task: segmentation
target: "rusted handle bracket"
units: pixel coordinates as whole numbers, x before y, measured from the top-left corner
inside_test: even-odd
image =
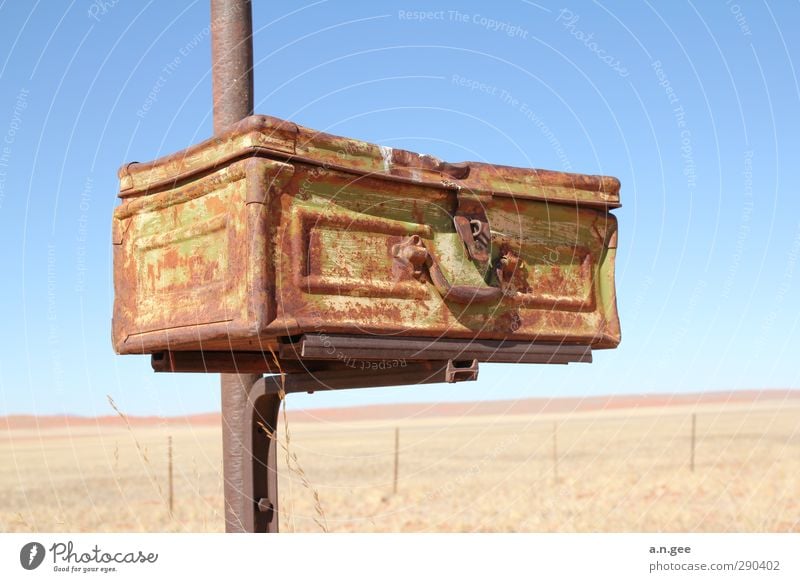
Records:
[[[502,299],[507,293],[502,289],[497,287],[483,286],[452,285],[447,279],[433,256],[428,250],[420,236],[412,235],[394,246],[392,250],[394,258],[411,269],[413,276],[419,280],[424,280],[423,273],[427,272],[431,281],[444,300],[462,304],[479,304],[496,302]]]

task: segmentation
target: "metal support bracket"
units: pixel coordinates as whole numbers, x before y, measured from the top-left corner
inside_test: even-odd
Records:
[[[311,372],[264,376],[257,374],[223,374],[222,379],[223,442],[223,455],[226,532],[277,533],[279,520],[277,450],[280,445],[277,435],[278,420],[281,403],[286,394],[299,392],[408,385],[477,380],[478,361],[448,362],[411,362],[400,368],[387,370],[340,368]]]
[[[476,360],[480,362],[550,364],[587,363],[592,361],[592,351],[589,345],[553,343],[532,343],[527,341],[431,338],[365,336],[328,334],[324,337],[314,334],[307,334],[301,336],[291,343],[284,343],[279,346],[279,358],[284,362],[300,361],[305,365],[322,360],[330,359],[333,355],[344,361],[351,359],[386,361],[450,360],[456,362]]]

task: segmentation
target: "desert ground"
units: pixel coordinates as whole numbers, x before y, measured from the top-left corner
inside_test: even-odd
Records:
[[[279,438],[297,460],[288,468],[285,446],[281,448],[280,525],[283,532],[333,531],[392,532],[443,531],[620,532],[625,531],[800,532],[800,390],[677,396],[532,400],[483,404],[407,405],[288,412],[289,441],[283,426]],[[219,415],[211,414],[177,419],[139,418],[10,417],[0,418],[0,531],[209,532],[224,529]],[[173,440],[174,512],[169,512],[167,437]],[[393,483],[396,427],[399,431],[399,475],[396,494]],[[692,414],[696,415],[695,467],[690,468]]]

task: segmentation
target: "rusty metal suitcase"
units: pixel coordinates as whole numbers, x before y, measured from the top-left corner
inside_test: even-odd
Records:
[[[315,337],[317,353],[324,358],[327,337],[347,337],[368,347],[375,338],[418,338],[443,341],[524,342],[523,346],[578,346],[587,350],[614,347],[621,341],[614,285],[617,221],[609,211],[619,206],[619,182],[614,178],[509,167],[472,162],[450,164],[428,156],[321,133],[272,117],[250,116],[222,135],[153,162],[128,164],[119,170],[121,203],[114,212],[113,225],[115,299],[112,337],[117,353],[278,351],[291,338]]]

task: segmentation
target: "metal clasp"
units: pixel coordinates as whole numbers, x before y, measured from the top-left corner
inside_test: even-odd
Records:
[[[486,207],[491,200],[491,195],[470,193],[459,190],[457,194],[458,205],[454,214],[453,220],[456,231],[464,243],[468,254],[471,259],[485,263],[490,259],[491,237],[491,232],[486,213]]]

